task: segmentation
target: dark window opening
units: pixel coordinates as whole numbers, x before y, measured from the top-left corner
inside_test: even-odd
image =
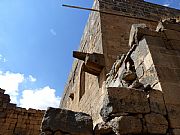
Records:
[[[70,100],[74,100],[74,93],[70,93],[70,96],[68,96],[72,99]]]

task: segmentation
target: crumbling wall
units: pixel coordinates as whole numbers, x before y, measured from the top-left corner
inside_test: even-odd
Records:
[[[81,111],[91,115],[93,119],[95,124],[100,121],[102,121],[99,114],[106,91],[105,87],[106,75],[110,71],[113,64],[116,60],[118,56],[128,52],[130,48],[127,44],[128,44],[130,31],[132,24],[136,24],[143,23],[151,29],[155,29],[158,23],[161,18],[172,17],[180,15],[180,11],[179,10],[150,3],[139,0],[99,0],[95,2],[93,8],[103,11],[112,13],[117,15],[100,13],[98,12],[92,12],[89,18],[82,37],[79,50],[80,52],[92,54],[93,53],[103,54],[105,63],[104,67],[99,75],[93,75],[86,72],[82,72],[83,66],[83,61],[76,59],[74,63],[66,86],[64,91],[64,95],[62,98],[60,107],[73,110],[74,111]],[[84,86],[83,90],[82,91],[81,86]],[[158,87],[158,84],[155,86]]]
[[[139,134],[160,135],[166,135],[167,132],[168,134],[168,121],[167,121],[165,105],[162,92],[161,92],[157,90],[150,90],[149,92],[139,89],[120,87],[108,87],[107,90],[108,92],[104,100],[104,104],[102,109],[101,110],[101,115],[104,121],[104,122],[100,123],[96,125],[95,130],[96,135],[103,135],[111,133],[119,135]],[[106,126],[109,130],[105,132],[104,131],[103,125],[107,125]]]
[[[91,117],[86,114],[60,109],[53,109],[47,110],[42,126],[42,131],[48,134],[53,135],[57,132],[61,134],[79,134],[86,135],[87,133],[97,135],[149,135],[180,135],[179,98],[180,94],[177,90],[179,87],[179,73],[174,71],[179,71],[179,55],[180,53],[178,44],[179,36],[180,24],[178,19],[170,19],[159,23],[157,30],[151,30],[144,24],[133,24],[131,30],[129,40],[129,46],[130,48],[128,52],[120,56],[113,65],[110,72],[107,75],[106,83],[104,89],[104,96],[103,103],[100,109],[100,114],[102,121],[98,123],[96,119],[93,121],[94,129],[92,132],[92,124]],[[171,66],[162,62],[163,66],[159,66],[161,58],[166,58],[166,62],[170,62]],[[169,29],[176,34],[172,37],[168,35]],[[171,73],[161,70],[162,68],[170,68]],[[176,61],[173,59],[167,61],[167,57],[173,57]],[[54,124],[53,120],[55,116],[56,120],[58,124]],[[82,58],[78,55],[82,54],[76,52],[76,56]],[[170,44],[173,40],[176,44]],[[85,54],[90,57],[93,54]],[[82,132],[78,128],[85,129]],[[69,124],[73,121],[74,125]],[[164,83],[169,85],[163,86]],[[171,89],[171,93],[167,91]],[[81,122],[85,122],[82,126]],[[161,54],[160,57],[156,54]],[[166,80],[171,78],[171,80]],[[82,116],[78,114],[83,114]]]
[[[105,123],[101,123],[96,126],[95,130],[97,134],[104,134],[104,126],[108,129],[105,133],[111,133],[112,131],[117,134],[162,134],[166,135],[168,134],[179,135],[180,131],[179,124],[180,126],[179,97],[180,96],[179,89],[179,73],[178,73],[180,65],[179,64],[180,57],[179,44],[179,35],[178,37],[179,32],[180,24],[178,19],[171,19],[164,21],[160,22],[158,26],[156,31],[151,30],[144,25],[145,24],[133,25],[132,27],[129,41],[129,45],[131,48],[127,54],[121,56],[116,62],[113,66],[106,83],[107,87],[107,94],[105,97],[101,111],[101,115]],[[171,34],[168,34],[170,30]]]
[[[159,79],[159,83],[156,85],[160,85],[160,89],[163,93],[167,111],[168,113],[168,120],[170,125],[168,126],[172,129],[179,129],[180,131],[180,97],[179,99],[180,91],[180,77],[179,79],[180,73],[180,48],[179,44],[180,38],[179,40],[180,32],[180,25],[179,20],[167,20],[163,22],[162,22],[158,25],[157,32],[158,30],[160,34],[161,32],[161,37],[155,37],[153,41],[151,40],[152,38],[151,36],[147,37],[147,44],[149,44],[151,52],[152,52],[152,59],[154,63]],[[156,49],[156,54],[155,52]]]
[[[16,108],[16,104],[14,104],[10,103],[10,99],[9,95],[5,94],[4,95],[5,90],[0,89],[0,135],[39,135],[40,133],[40,127],[41,123],[44,113],[45,112],[41,110],[29,109],[27,110],[23,108],[17,107]]]

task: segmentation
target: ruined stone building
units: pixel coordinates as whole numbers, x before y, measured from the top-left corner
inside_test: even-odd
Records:
[[[73,64],[72,70],[69,77],[60,106],[62,108],[83,112],[92,116],[94,126],[98,127],[98,123],[116,121],[119,125],[115,130],[121,134],[138,134],[142,133],[146,134],[160,134],[173,133],[177,135],[180,135],[180,40],[180,24],[178,20],[173,20],[162,22],[160,24],[160,20],[168,18],[178,18],[180,15],[180,10],[170,8],[146,2],[142,0],[96,0],[94,2],[93,9],[97,9],[101,12],[92,12],[86,25],[81,41],[79,50],[73,52],[73,56],[76,58]]]
[[[95,0],[92,8],[100,11],[98,12],[91,12],[82,37],[79,50],[73,52],[74,62],[60,105],[61,109],[49,108],[45,113],[41,127],[42,135],[135,135],[180,135],[180,10],[162,6],[139,0]],[[44,111],[30,110],[25,110],[15,107],[9,103],[9,96],[0,91],[0,101],[2,101],[0,108],[0,135],[13,135],[11,134],[34,135],[39,134],[40,122],[43,116]],[[12,121],[15,121],[11,128]]]

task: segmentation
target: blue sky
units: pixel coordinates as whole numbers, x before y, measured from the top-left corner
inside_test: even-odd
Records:
[[[6,89],[6,93],[10,94],[12,101],[23,107],[31,107],[44,109],[48,106],[58,106],[64,87],[66,81],[73,61],[72,54],[72,50],[77,50],[89,12],[80,10],[65,8],[61,6],[62,4],[79,5],[83,7],[92,7],[93,0],[17,0],[1,0],[0,3],[0,87]],[[157,0],[149,0],[147,1],[180,9],[180,4],[179,0]]]

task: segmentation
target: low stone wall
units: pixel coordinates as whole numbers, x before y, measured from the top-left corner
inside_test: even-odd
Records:
[[[16,107],[16,104],[14,104],[10,103],[10,97],[8,94],[4,94],[5,90],[0,89],[0,135],[39,135],[40,133],[40,127],[43,116],[45,111],[41,110],[30,109],[26,110],[25,108]]]

